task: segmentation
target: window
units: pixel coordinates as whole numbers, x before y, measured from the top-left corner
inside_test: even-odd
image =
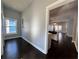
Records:
[[[53,23],[52,27],[53,26],[54,27],[53,30],[56,29],[54,30],[58,32],[62,31],[62,25],[56,24],[58,23]]]
[[[55,31],[58,31],[58,25],[55,25]]]
[[[59,25],[59,31],[62,31],[62,27],[63,26]]]
[[[16,33],[17,31],[16,29],[17,27],[16,23],[17,25],[17,20],[13,18],[7,18],[6,21],[6,32],[7,34],[12,33]]]

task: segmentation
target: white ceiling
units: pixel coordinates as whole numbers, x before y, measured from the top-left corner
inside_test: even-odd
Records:
[[[21,12],[33,1],[31,0],[2,0],[2,1],[4,5],[14,9]]]

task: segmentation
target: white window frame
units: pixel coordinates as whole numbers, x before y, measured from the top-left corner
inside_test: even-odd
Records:
[[[13,18],[16,20],[16,32],[12,33],[7,33],[6,30],[6,19],[11,19],[6,17],[5,18],[5,31],[7,35],[17,34],[17,19]]]

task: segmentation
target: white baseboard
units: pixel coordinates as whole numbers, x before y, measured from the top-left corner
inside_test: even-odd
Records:
[[[75,41],[72,41],[75,45],[77,51],[78,53],[78,49]]]
[[[22,38],[34,47],[43,53],[46,54],[46,52],[42,49],[38,47],[38,46],[26,39],[27,38],[22,37]]]
[[[22,36],[16,36],[14,37],[10,37],[4,38],[4,40],[8,40],[14,38],[18,38]]]

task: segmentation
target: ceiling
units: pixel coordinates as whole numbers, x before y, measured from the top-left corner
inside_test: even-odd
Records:
[[[31,0],[2,0],[3,4],[6,6],[16,10],[21,12],[33,1]]]
[[[68,12],[70,10],[78,9],[77,8],[77,4],[78,6],[77,1],[73,1],[75,2],[72,2],[68,4],[61,6],[52,10],[50,10],[50,17],[54,17],[60,15],[60,14]]]

